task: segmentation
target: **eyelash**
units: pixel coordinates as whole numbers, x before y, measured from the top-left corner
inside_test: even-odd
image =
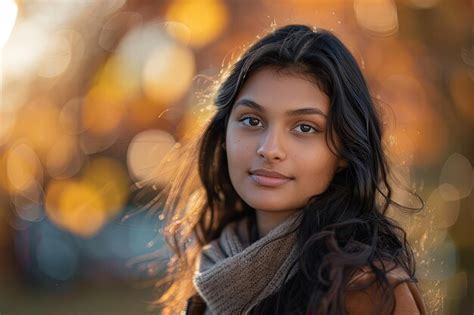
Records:
[[[312,134],[319,133],[320,131],[314,127],[308,124],[300,124],[297,126],[307,126],[313,129],[315,131],[313,132],[300,132],[298,133],[305,134]],[[251,119],[255,119],[260,121],[261,120],[257,118],[252,116],[245,115],[239,119],[239,123],[240,122],[246,121],[245,120],[250,118]],[[245,125],[251,128],[254,128],[258,126]]]

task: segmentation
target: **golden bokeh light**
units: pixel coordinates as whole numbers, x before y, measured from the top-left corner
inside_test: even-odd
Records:
[[[61,209],[64,227],[68,228],[72,232],[81,236],[87,237],[96,234],[106,221],[105,205],[102,199],[103,196],[92,187],[82,182],[77,183],[70,183],[65,189],[59,201],[59,209]]]
[[[53,179],[47,183],[45,188],[44,201],[45,210],[49,218],[55,223],[60,224],[60,220],[59,215],[60,217],[59,201],[61,196],[64,189],[72,180],[55,180]]]
[[[101,136],[114,132],[121,122],[125,112],[125,107],[122,99],[120,99],[114,94],[116,93],[114,89],[95,87],[88,94],[85,99],[82,109],[82,124],[89,134]]]
[[[150,55],[143,69],[143,91],[148,98],[159,103],[170,104],[176,101],[186,93],[190,86],[195,72],[195,62],[193,53],[190,49],[172,42],[155,49]]]
[[[90,237],[96,234],[105,223],[106,219],[105,206],[101,194],[85,183],[81,182],[67,181],[60,182],[54,181],[49,183],[46,194],[46,200],[45,204],[46,212],[51,221],[60,227],[80,236],[85,237]]]
[[[441,229],[445,229],[455,224],[457,219],[459,215],[460,205],[459,198],[455,197],[459,195],[456,189],[452,186],[448,184],[444,184],[443,183],[444,187],[439,187],[433,191],[427,200],[426,205],[430,212],[433,217],[433,224],[435,228]],[[451,197],[447,200],[443,197],[447,195],[447,196]],[[442,190],[444,193],[440,194]]]
[[[189,27],[184,24],[179,22],[170,21],[168,22],[163,23],[163,29],[172,37],[176,39],[185,44],[189,44],[189,43],[191,36],[191,31]]]
[[[12,198],[16,215],[20,218],[25,221],[29,221],[33,222],[43,219],[43,208],[42,203],[44,198],[42,184],[36,181],[34,181],[29,187],[28,189],[19,193],[14,195]]]
[[[429,103],[424,86],[416,78],[406,75],[393,75],[383,80],[381,93],[383,101],[383,119],[386,126],[385,141],[389,152],[394,161],[401,163],[415,164],[419,165],[429,163],[434,163],[439,160],[447,145],[447,129],[445,123],[440,117],[438,113],[433,110]]]
[[[186,31],[184,32],[179,31],[172,33],[185,41],[189,40],[189,44],[195,47],[201,47],[216,39],[223,31],[227,25],[228,19],[228,14],[226,6],[219,0],[178,0],[172,2],[166,13],[166,18],[170,21],[182,23],[188,27],[190,31],[190,37]]]
[[[6,171],[10,192],[15,193],[27,190],[36,180],[42,183],[43,177],[43,173],[41,163],[38,156],[32,148],[26,144],[22,143],[18,143],[9,150],[6,155]]]
[[[396,4],[391,0],[354,0],[354,8],[356,19],[359,25],[371,33],[382,36],[388,36],[398,32],[398,17]]]
[[[471,193],[473,186],[473,169],[469,160],[464,156],[458,153],[453,153],[446,161],[441,169],[439,183],[440,181],[440,193],[446,201],[465,198]],[[452,190],[453,189],[458,193],[453,195]],[[448,188],[452,186],[452,189]]]
[[[124,60],[119,56],[115,55],[111,55],[95,75],[92,90],[97,94],[94,96],[101,98],[107,98],[112,102],[117,102],[122,101],[135,94],[137,87],[137,83],[132,80],[129,80],[128,75],[128,70]]]
[[[72,98],[63,105],[60,112],[59,119],[59,123],[62,128],[66,134],[78,134],[86,130],[82,126],[80,121],[81,111],[83,100],[82,98]]]
[[[12,136],[17,139],[24,138],[32,148],[39,155],[41,159],[45,156],[61,136],[63,132],[58,120],[59,114],[59,110],[51,101],[46,98],[42,98],[38,97],[38,99],[30,103],[17,111],[17,116],[22,118],[17,120]]]
[[[116,48],[112,60],[116,60],[112,64],[113,71],[109,71],[114,75],[108,79],[118,80],[116,84],[126,90],[128,95],[133,98],[136,97],[142,97],[143,69],[150,55],[155,49],[159,49],[169,45],[170,38],[163,29],[163,23],[151,22],[146,23],[141,23],[136,27],[129,30],[124,36],[120,43]]]
[[[86,183],[102,195],[102,199],[105,205],[105,210],[108,218],[117,214],[122,208],[127,200],[129,191],[129,183],[128,176],[122,165],[117,160],[101,157],[103,158],[97,158],[91,161],[84,171],[82,181]]]
[[[66,134],[64,134],[51,148],[46,157],[46,170],[51,177],[58,178],[69,178],[76,174],[80,169],[85,158],[79,149],[76,137]]]
[[[45,205],[47,215],[56,225],[80,236],[85,237],[91,237],[99,232],[103,226],[119,212],[124,206],[128,196],[128,182],[125,172],[119,163],[111,159],[105,158],[99,158],[92,161],[85,170],[83,176],[77,180],[52,180],[48,185],[46,190]]]
[[[87,132],[80,134],[79,139],[79,145],[81,149],[84,154],[92,154],[100,152],[105,150],[111,147],[116,141],[119,135],[119,130],[118,128],[107,134],[103,135],[98,135]]]
[[[170,150],[175,146],[176,142],[172,135],[162,130],[147,130],[136,135],[130,143],[127,152],[127,164],[130,175],[135,180],[140,181],[145,180],[152,181],[159,184],[164,184],[169,180],[165,169],[160,168],[160,163]]]
[[[69,40],[65,35],[60,32],[56,33],[48,40],[48,44],[43,58],[43,62],[39,65],[37,74],[42,77],[48,78],[52,78],[61,75],[68,67],[71,61],[72,53],[72,49],[71,44]]]
[[[124,104],[128,98],[136,92],[136,88],[133,83],[128,83],[126,75],[124,75],[120,58],[112,56],[98,72],[93,85],[85,97],[82,106],[82,111],[81,115],[83,128],[87,130],[89,134],[98,135],[105,135],[113,132],[119,125],[125,113],[126,108]]]
[[[98,41],[99,46],[106,51],[114,52],[116,44],[117,36],[124,28],[128,28],[133,25],[142,22],[143,18],[141,14],[137,12],[126,11],[122,11],[112,15],[106,20],[101,29]]]
[[[193,52],[187,47],[177,42],[167,31],[178,28],[170,26],[180,23],[165,23],[149,22],[132,29],[125,35],[116,49],[114,72],[117,77],[121,77],[127,83],[128,97],[122,97],[127,106],[128,121],[137,127],[145,127],[158,118],[159,114],[181,99],[189,89],[195,72],[195,62]]]

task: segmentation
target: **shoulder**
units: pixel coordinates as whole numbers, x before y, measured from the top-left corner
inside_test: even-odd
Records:
[[[390,292],[390,287],[393,291],[394,304],[394,310],[393,314],[405,314],[410,315],[421,314],[427,314],[426,308],[423,301],[422,295],[415,281],[406,272],[403,268],[399,267],[389,268],[386,274],[389,288],[383,286],[377,281],[374,273],[367,267],[362,267],[354,272],[348,284],[345,296],[345,304],[348,315],[371,314],[380,314],[381,302],[386,294]],[[382,314],[388,314],[391,312],[385,312]]]

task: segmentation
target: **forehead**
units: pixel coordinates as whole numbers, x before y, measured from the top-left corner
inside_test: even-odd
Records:
[[[251,99],[265,107],[269,111],[296,109],[302,107],[315,107],[319,109],[327,115],[329,108],[329,98],[318,86],[314,81],[302,74],[285,71],[281,72],[271,68],[263,68],[249,77],[238,94],[236,101],[245,98]]]

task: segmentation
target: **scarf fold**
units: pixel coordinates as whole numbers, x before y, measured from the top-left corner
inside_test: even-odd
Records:
[[[204,246],[198,259],[193,282],[197,290],[207,305],[206,314],[245,314],[265,298],[277,292],[284,283],[286,274],[296,260],[296,228],[300,222],[302,215],[301,211],[297,211],[282,223],[273,229],[266,235],[253,243],[249,245],[249,234],[246,225],[246,218],[238,222],[232,222],[224,228],[219,238]],[[286,281],[293,276],[297,269],[293,267]]]

